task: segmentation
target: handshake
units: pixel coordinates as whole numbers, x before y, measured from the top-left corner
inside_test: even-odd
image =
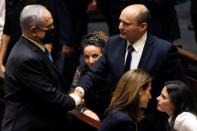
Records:
[[[83,88],[79,87],[76,87],[73,92],[68,95],[70,96],[75,100],[76,106],[77,106],[83,102],[84,92]]]
[[[75,100],[76,106],[78,106],[83,103],[84,103],[84,98],[83,100],[84,95],[84,91],[83,88],[79,87],[76,87],[73,92],[68,95],[70,96]],[[84,108],[82,107],[80,112],[85,115],[97,121],[101,121],[100,120],[97,114],[91,110],[87,108]]]

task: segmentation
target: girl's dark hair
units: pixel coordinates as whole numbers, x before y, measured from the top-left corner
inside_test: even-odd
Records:
[[[104,32],[92,32],[94,33],[90,33],[86,35],[82,38],[81,46],[82,50],[86,47],[86,46],[91,45],[98,47],[100,47],[103,53],[104,46],[106,42],[108,37],[107,36]]]
[[[189,87],[184,83],[180,81],[176,80],[174,81],[170,81],[165,83],[165,87],[166,87],[170,100],[174,106],[174,108],[172,114],[172,118],[170,124],[171,127],[175,126],[174,125],[175,120],[178,115],[183,112],[188,112],[192,113],[196,115],[197,113],[197,108],[195,104],[194,94],[193,93]]]

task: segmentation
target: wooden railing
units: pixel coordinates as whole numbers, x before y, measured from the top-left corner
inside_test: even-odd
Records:
[[[183,62],[183,65],[186,73],[186,77],[195,83],[196,80],[197,82],[197,54],[192,53],[184,49],[180,48],[178,48],[178,52],[182,58]]]
[[[197,100],[197,54],[192,53],[184,49],[180,48],[178,48],[178,52],[182,58],[185,71],[186,75],[186,77],[189,83],[191,88],[193,91],[196,98],[196,102]]]
[[[195,64],[197,64],[197,54],[192,53],[184,49],[180,48],[178,48],[178,53],[183,57],[189,61]]]
[[[99,128],[100,124],[100,121],[95,120],[92,118],[82,113],[81,113],[78,111],[74,109],[74,110],[67,112],[71,114],[80,120],[96,128]]]

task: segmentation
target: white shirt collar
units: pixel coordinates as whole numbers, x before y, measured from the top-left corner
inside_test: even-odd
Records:
[[[45,52],[45,48],[44,45],[41,44],[29,38],[23,34],[21,35],[33,43],[37,46],[44,52]]]
[[[132,45],[134,49],[135,52],[138,52],[142,46],[143,47],[144,47],[147,37],[147,32],[145,32],[145,34],[138,40],[132,44]],[[127,48],[130,44],[131,46],[131,44],[128,40],[127,42]]]

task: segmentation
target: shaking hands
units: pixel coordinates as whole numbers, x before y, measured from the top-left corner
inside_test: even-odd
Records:
[[[75,92],[70,93],[69,96],[70,96],[75,100],[76,106],[77,106],[83,102],[84,92],[83,88],[79,87],[76,87],[74,91]]]

